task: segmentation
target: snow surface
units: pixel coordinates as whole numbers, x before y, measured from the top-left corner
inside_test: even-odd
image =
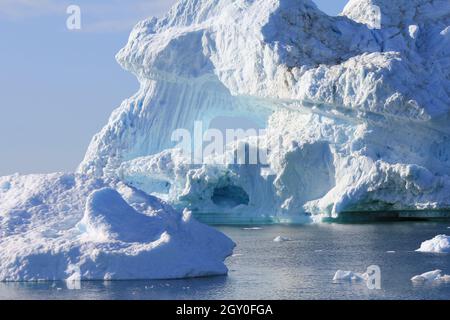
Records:
[[[433,271],[427,272],[423,274],[415,276],[411,279],[412,282],[417,283],[429,283],[450,282],[450,275],[443,275],[441,270],[435,270]]]
[[[422,243],[420,248],[416,250],[417,252],[432,253],[450,253],[450,236],[444,235],[439,235],[434,238],[430,240],[428,240]]]
[[[234,243],[219,232],[195,221],[187,211],[182,214],[155,198],[119,183],[113,187],[98,179],[91,179],[83,175],[73,174],[50,174],[46,175],[10,176],[0,178],[0,277],[0,281],[33,281],[66,279],[70,282],[86,280],[165,279],[227,274],[227,269],[222,261],[232,253]]]
[[[328,17],[309,0],[180,0],[164,18],[144,20],[134,28],[127,44],[117,55],[118,62],[137,77],[141,84],[140,90],[115,110],[106,126],[93,139],[78,172],[99,177],[119,179],[148,193],[161,195],[177,208],[189,207],[194,213],[213,212],[228,219],[264,217],[277,222],[302,222],[336,216],[344,212],[371,212],[409,210],[417,215],[443,212],[450,209],[450,132],[448,124],[450,117],[450,1],[443,0],[351,0],[340,17]],[[213,159],[204,165],[190,165],[170,139],[173,129],[184,128],[193,131],[194,121],[203,121],[205,129],[218,116],[246,117],[268,129],[266,135],[246,141],[253,147],[258,143],[268,148],[269,168],[261,166],[221,165]],[[240,188],[241,194],[230,196],[228,205],[213,203],[214,191],[225,187]],[[230,208],[233,197],[249,198],[249,202]],[[281,135],[282,149],[275,148]]]

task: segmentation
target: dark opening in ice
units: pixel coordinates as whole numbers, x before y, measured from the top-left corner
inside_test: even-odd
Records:
[[[239,205],[249,205],[249,196],[244,189],[238,186],[229,185],[224,187],[219,188],[215,188],[213,193],[212,200],[216,205],[230,207],[235,207]]]

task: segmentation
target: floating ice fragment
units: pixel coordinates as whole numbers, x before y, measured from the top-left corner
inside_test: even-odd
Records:
[[[286,237],[280,236],[278,236],[272,241],[277,242],[284,242],[291,241],[291,239]]]
[[[439,235],[434,238],[430,240],[428,240],[422,243],[420,248],[416,250],[417,252],[430,253],[450,253],[450,236],[444,235]]]
[[[414,39],[416,39],[419,32],[419,27],[416,25],[410,25],[408,29],[409,29],[409,33],[411,38]]]
[[[108,185],[101,180],[82,175],[70,174],[35,175],[0,177],[0,184],[12,186],[0,194],[0,248],[0,281],[12,281],[65,280],[68,288],[77,289],[83,280],[128,280],[180,278],[227,274],[227,269],[223,262],[226,257],[232,254],[233,242],[227,237],[214,229],[199,223],[187,212],[183,214],[157,199],[120,183]]]
[[[435,270],[433,271],[427,272],[420,275],[414,276],[411,280],[412,282],[417,283],[424,283],[429,282],[427,283],[434,282],[450,282],[450,275],[442,275],[442,270]]]
[[[367,273],[363,273],[363,274],[350,271],[338,270],[335,274],[333,280],[333,282],[339,282],[343,281],[356,282],[366,281],[368,277]]]

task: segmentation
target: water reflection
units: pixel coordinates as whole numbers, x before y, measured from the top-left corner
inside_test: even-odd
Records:
[[[90,281],[86,282],[74,281],[41,282],[27,283],[0,283],[0,299],[109,299],[142,299],[146,300],[187,299],[203,298],[210,295],[214,291],[222,291],[227,281],[227,277],[214,277],[183,280],[132,281]]]

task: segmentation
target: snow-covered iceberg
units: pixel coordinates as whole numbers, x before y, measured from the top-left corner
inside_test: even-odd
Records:
[[[194,220],[189,212],[180,213],[158,199],[119,183],[113,187],[100,180],[76,174],[51,174],[47,175],[10,176],[0,178],[0,273],[0,281],[32,281],[72,279],[87,280],[165,279],[227,274],[227,269],[222,261],[232,253],[234,243],[219,232]]]
[[[420,248],[416,250],[417,252],[430,253],[450,253],[450,236],[444,235],[439,235],[434,238],[430,240],[428,240],[422,243]]]

